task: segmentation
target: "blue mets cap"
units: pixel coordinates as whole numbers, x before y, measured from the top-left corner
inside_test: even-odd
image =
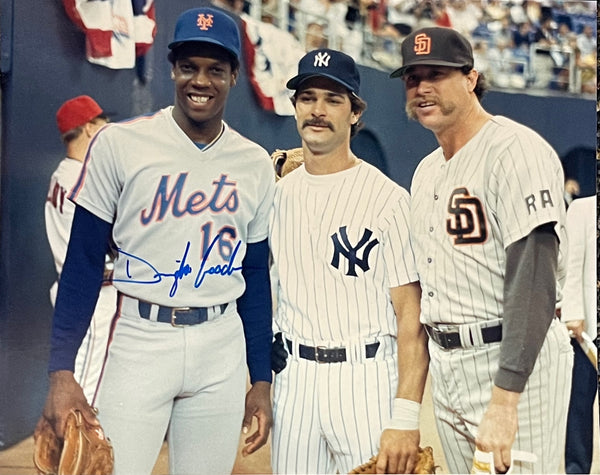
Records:
[[[344,86],[357,96],[359,95],[360,83],[360,76],[356,65],[353,59],[349,56],[339,51],[328,49],[317,49],[306,54],[300,61],[298,67],[298,74],[287,82],[286,87],[289,89],[298,89],[302,82],[310,78],[320,76],[328,78]]]
[[[207,7],[186,10],[178,18],[175,29],[174,37],[172,42],[168,44],[168,49],[174,49],[186,42],[205,42],[215,44],[224,48],[233,54],[236,59],[240,60],[241,43],[239,31],[236,22],[227,14],[219,10]]]

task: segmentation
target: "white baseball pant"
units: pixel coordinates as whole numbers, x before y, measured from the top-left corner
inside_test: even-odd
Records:
[[[170,474],[196,474],[200,472],[215,474],[230,474],[236,457],[244,411],[247,373],[244,337],[241,320],[231,303],[225,313],[217,318],[197,325],[176,328],[167,323],[154,322],[135,316],[122,314],[116,325],[98,395],[98,417],[113,445],[115,460],[114,475],[150,474],[160,451],[167,429]]]
[[[450,473],[470,473],[474,454],[477,428],[489,403],[500,350],[500,343],[494,343],[470,349],[443,350],[431,340],[429,344],[432,393],[437,426]],[[511,473],[558,473],[564,451],[567,411],[570,395],[572,362],[573,357],[568,335],[564,325],[554,319],[551,325],[533,370],[518,405],[518,431],[512,449],[535,454],[538,458],[536,463],[516,462]]]

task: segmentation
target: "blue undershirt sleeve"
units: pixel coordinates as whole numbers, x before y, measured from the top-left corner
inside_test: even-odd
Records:
[[[272,328],[272,301],[268,263],[269,255],[268,241],[266,239],[260,242],[248,244],[245,256],[242,265],[242,274],[245,280],[246,286],[245,292],[237,301],[238,311],[242,320],[246,342],[247,362],[249,370],[251,383],[262,381],[272,382],[270,355],[273,335]]]
[[[52,326],[50,357],[48,371],[68,370],[73,371],[78,350],[90,324],[103,280],[105,257],[109,248],[112,224],[99,218],[80,206],[76,206],[65,262],[61,273]]]

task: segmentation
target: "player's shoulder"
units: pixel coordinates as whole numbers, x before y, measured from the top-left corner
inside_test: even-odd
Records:
[[[380,186],[400,194],[408,194],[407,190],[399,184],[393,180],[377,167],[363,160],[360,167],[361,167],[360,171],[365,173],[365,178],[370,179],[372,182],[373,186]]]
[[[266,159],[269,163],[271,165],[270,157],[266,149],[259,144],[248,138],[235,129],[230,126],[226,123],[224,123],[224,131],[222,139],[229,149],[231,153],[238,153],[247,155],[248,157],[262,161]]]
[[[100,129],[96,136],[102,139],[111,139],[130,134],[136,131],[148,130],[150,134],[154,131],[165,131],[165,123],[168,119],[167,112],[167,108],[145,114],[130,117],[117,121],[108,123]]]
[[[549,144],[540,134],[530,127],[504,116],[497,115],[490,118],[490,126],[487,130],[487,137],[498,143],[510,144],[516,141],[521,142],[533,142],[537,146],[543,146],[550,148]]]

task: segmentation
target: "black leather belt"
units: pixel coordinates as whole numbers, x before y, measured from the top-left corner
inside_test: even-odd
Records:
[[[466,348],[474,347],[476,342],[472,341],[463,343],[459,332],[445,331],[436,328],[426,324],[425,327],[426,331],[431,339],[440,346],[445,349]],[[484,327],[479,330],[481,332],[483,343],[491,343],[501,341],[502,337],[502,324],[489,327]]]
[[[305,359],[318,362],[319,363],[335,363],[348,361],[347,360],[346,348],[342,347],[331,348],[321,347],[323,346],[313,347],[299,344],[299,357]],[[370,344],[365,345],[365,354],[366,358],[374,358],[380,345],[380,342],[375,342]],[[293,344],[290,340],[286,339],[288,350],[291,355],[292,353]]]
[[[200,307],[196,308],[184,307],[172,307],[158,306],[157,319],[158,322],[169,323],[175,326],[184,326],[200,324],[208,320],[209,310],[222,314],[224,313],[228,305],[227,303],[212,307]],[[138,305],[139,315],[143,318],[150,319],[151,309],[155,304],[139,300]]]

